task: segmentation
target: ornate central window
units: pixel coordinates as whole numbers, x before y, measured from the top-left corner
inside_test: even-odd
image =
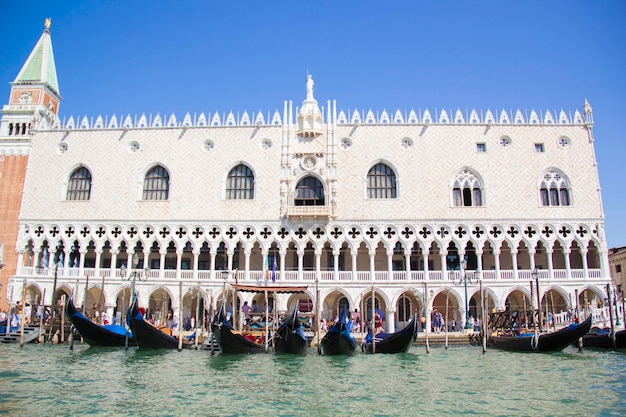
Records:
[[[294,201],[294,206],[321,206],[325,205],[324,185],[316,177],[308,176],[300,180],[296,186],[296,193]]]

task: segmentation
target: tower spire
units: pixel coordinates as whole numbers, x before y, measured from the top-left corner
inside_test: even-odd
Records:
[[[57,122],[59,104],[61,99],[58,82],[50,31],[51,19],[47,18],[44,23],[44,30],[15,79],[11,84],[11,91],[8,104],[2,107],[2,120],[0,126],[0,152],[10,148],[12,152],[21,153],[28,152],[31,130],[52,126]]]

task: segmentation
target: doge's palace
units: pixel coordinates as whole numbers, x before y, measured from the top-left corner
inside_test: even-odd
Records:
[[[543,308],[560,317],[602,301],[610,279],[600,185],[594,151],[593,113],[589,102],[574,110],[445,109],[347,110],[334,100],[317,101],[313,76],[303,81],[303,97],[287,99],[268,112],[158,114],[58,117],[59,93],[48,77],[37,84],[13,82],[10,103],[4,107],[0,135],[4,143],[26,137],[28,156],[15,239],[15,273],[9,278],[5,296],[14,303],[26,288],[27,299],[52,304],[65,293],[89,309],[96,303],[111,316],[129,306],[129,271],[135,273],[139,303],[149,311],[170,312],[173,316],[194,317],[198,298],[207,309],[236,285],[308,286],[305,294],[272,294],[271,305],[274,309],[312,311],[318,291],[322,318],[332,319],[343,309],[366,311],[374,295],[375,306],[385,312],[385,327],[390,331],[406,322],[413,312],[426,316],[435,308],[462,322],[467,314],[477,318],[481,305],[497,310],[531,308],[537,287]],[[239,302],[264,304],[263,295],[239,292]],[[42,102],[27,109],[18,101],[25,91]],[[47,28],[38,44],[50,41]]]

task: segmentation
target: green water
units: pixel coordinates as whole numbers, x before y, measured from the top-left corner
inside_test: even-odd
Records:
[[[484,355],[480,348],[467,346],[432,348],[428,355],[422,347],[413,347],[406,355],[357,355],[350,357],[321,357],[312,348],[306,357],[267,354],[255,355],[213,356],[206,350],[164,351],[149,351],[133,348],[129,350],[78,346],[71,352],[67,346],[51,345],[1,345],[0,350],[0,415],[39,416],[73,415],[212,416],[406,416],[471,415],[498,416],[626,416],[626,353],[585,350],[582,354],[572,347],[558,354],[522,354],[490,350]]]

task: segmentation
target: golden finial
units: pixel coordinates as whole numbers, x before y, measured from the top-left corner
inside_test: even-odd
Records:
[[[46,18],[45,21],[45,29],[48,30],[50,29],[51,23],[51,18]]]

